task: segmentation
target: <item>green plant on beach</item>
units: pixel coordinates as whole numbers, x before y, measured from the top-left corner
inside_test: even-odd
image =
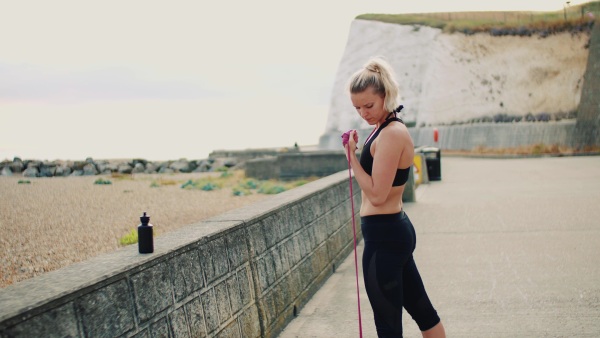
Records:
[[[138,232],[136,227],[129,232],[125,235],[123,236],[119,239],[119,243],[123,246],[129,245],[133,244],[138,243]],[[156,237],[156,232],[153,232],[153,237]]]
[[[109,180],[104,180],[103,178],[99,178],[93,182],[95,183],[93,184],[100,185],[109,185],[113,183]]]
[[[223,183],[214,178],[203,178],[196,180],[189,180],[181,186],[182,189],[193,190],[211,191],[221,188]]]
[[[250,190],[243,187],[237,186],[239,187],[234,187],[232,190],[234,196],[244,196],[251,195],[252,193]]]
[[[138,241],[138,234],[137,229],[132,229],[130,232],[120,238],[119,243],[123,246],[124,246],[137,243]]]
[[[113,172],[109,175],[112,179],[121,180],[134,180],[134,176],[131,174],[124,174],[117,172]]]
[[[258,193],[267,194],[277,194],[283,192],[287,190],[288,189],[281,184],[281,183],[273,181],[265,181],[267,182],[263,182],[258,190]]]
[[[252,179],[246,179],[241,182],[240,181],[240,186],[246,189],[257,189],[260,183]]]
[[[176,185],[179,183],[175,180],[169,179],[163,179],[162,177],[157,180],[153,180],[151,183],[150,187],[155,188],[166,186]]]
[[[215,184],[211,182],[208,182],[206,183],[200,187],[201,190],[206,191],[211,191],[219,188],[218,185]]]
[[[27,180],[20,180],[19,179],[18,184],[31,184],[31,181]]]

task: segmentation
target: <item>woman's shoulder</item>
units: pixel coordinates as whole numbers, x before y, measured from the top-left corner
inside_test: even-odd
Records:
[[[413,143],[412,138],[407,127],[403,123],[395,121],[391,123],[385,128],[381,131],[380,136],[382,141],[391,143],[398,144],[402,147],[406,146],[409,147],[413,147]]]
[[[380,134],[385,137],[387,138],[389,137],[394,138],[398,137],[399,138],[408,137],[406,136],[410,137],[410,134],[407,127],[406,127],[404,123],[398,121],[394,121],[390,123],[389,124],[389,125],[382,129],[382,130]]]

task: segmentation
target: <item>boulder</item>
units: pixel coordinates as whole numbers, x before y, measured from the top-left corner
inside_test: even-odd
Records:
[[[10,165],[10,169],[11,169],[13,173],[21,173],[25,168],[24,164],[20,158],[16,157],[15,157],[13,161]]]
[[[211,172],[219,169],[220,168],[224,167],[229,168],[234,167],[237,163],[237,159],[233,158],[216,158],[212,164],[211,168]]]
[[[69,175],[72,176],[82,176],[83,174],[83,170],[73,170],[73,172]]]
[[[103,171],[106,170],[110,170],[112,172],[118,172],[119,164],[120,163],[108,163],[106,167]]]
[[[156,165],[154,163],[150,162],[148,162],[145,168],[145,173],[150,173],[148,174],[155,173],[156,173],[157,169],[158,169]]]
[[[98,172],[103,173],[108,170],[109,170],[108,165],[109,167],[109,162],[104,160],[102,160],[95,163],[97,168]]]
[[[42,163],[41,161],[37,161],[33,160],[35,161],[28,161],[26,167],[27,169],[31,168],[35,168],[39,169]]]
[[[148,161],[144,159],[139,159],[139,158],[137,159],[133,159],[130,164],[133,166],[131,167],[136,167],[134,166],[138,163],[141,163],[145,168],[148,163]]]
[[[54,175],[57,176],[63,176],[64,172],[64,168],[66,167],[61,166],[57,166],[55,170],[55,171]]]
[[[91,176],[99,174],[95,164],[93,163],[87,163],[83,168],[83,175],[86,176]]]
[[[169,165],[169,168],[174,170],[176,172],[188,173],[191,172],[189,163],[188,161],[184,159],[180,159],[180,160],[174,162]]]
[[[145,169],[144,165],[140,162],[137,162],[131,172],[132,173],[144,173]]]
[[[0,176],[11,176],[14,174],[9,166],[4,166],[0,172]]]
[[[198,161],[194,160],[190,161],[189,162],[189,166],[190,172],[193,172],[198,166]]]
[[[167,174],[174,173],[176,172],[172,169],[167,167],[162,167],[159,169],[159,173],[163,174]]]
[[[52,177],[55,175],[56,167],[54,166],[41,165],[39,169],[39,176],[42,177]]]
[[[63,166],[59,168],[62,168],[62,176],[66,177],[67,176],[71,175],[72,171],[71,167],[67,166]],[[57,169],[58,171],[58,168]]]
[[[74,171],[78,170],[83,171],[84,166],[87,164],[86,162],[82,161],[75,161],[72,166],[72,168]]]
[[[157,170],[160,174],[161,170],[163,170],[167,168],[169,168],[170,162],[159,162],[161,163],[157,164]]]
[[[33,167],[29,167],[23,172],[23,176],[26,177],[37,177],[39,176],[39,172],[38,167],[32,166]]]
[[[130,165],[126,163],[123,163],[118,166],[118,170],[117,171],[122,174],[131,174],[133,169]]]
[[[195,172],[208,172],[211,168],[212,165],[210,161],[208,160],[201,160],[200,162],[199,160],[197,167],[194,171]]]

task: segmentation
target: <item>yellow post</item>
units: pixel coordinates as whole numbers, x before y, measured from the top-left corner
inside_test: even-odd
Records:
[[[417,186],[421,184],[423,179],[422,171],[423,169],[422,157],[418,155],[415,154],[414,159],[414,163],[415,169],[414,171],[415,183]]]

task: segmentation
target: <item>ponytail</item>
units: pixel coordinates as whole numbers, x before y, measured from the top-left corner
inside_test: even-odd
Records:
[[[349,82],[349,91],[353,94],[362,92],[369,88],[373,89],[375,93],[384,97],[384,109],[388,112],[393,112],[398,105],[398,101],[399,91],[398,86],[393,69],[382,57],[373,57],[363,67],[352,75]]]

